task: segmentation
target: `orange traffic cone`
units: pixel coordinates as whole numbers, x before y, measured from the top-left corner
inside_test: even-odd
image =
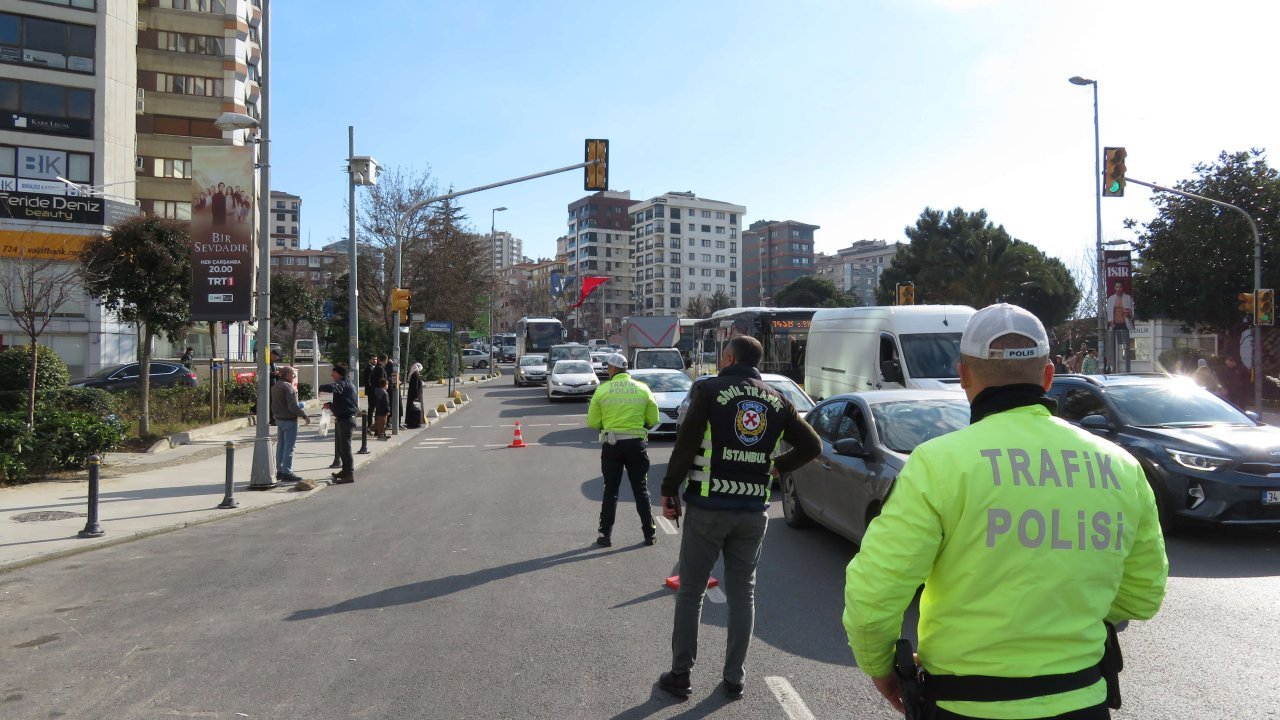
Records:
[[[512,443],[507,446],[509,448],[524,448],[529,446],[524,443],[519,421],[517,420],[515,424],[514,437]]]

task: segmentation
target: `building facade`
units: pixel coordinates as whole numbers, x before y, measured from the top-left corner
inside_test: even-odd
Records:
[[[709,300],[717,292],[726,294],[734,307],[742,304],[741,261],[739,230],[747,209],[743,206],[699,197],[691,192],[670,192],[630,206],[633,230],[632,253],[634,268],[634,315],[682,315],[688,302],[699,297]]]
[[[881,275],[904,245],[900,242],[889,243],[883,240],[864,240],[856,242],[832,255],[822,255],[815,258],[815,276],[830,280],[841,290],[856,298],[860,306],[872,306],[876,304],[876,293]]]
[[[753,222],[743,234],[743,304],[747,306],[766,306],[774,304],[773,299],[777,292],[794,280],[814,274],[814,234],[819,226],[793,221],[768,221]]]
[[[505,269],[523,261],[522,248],[522,240],[505,231],[496,231],[491,234],[484,235],[481,239],[486,246],[486,250],[489,255],[495,277]]]
[[[284,249],[273,249],[271,257],[272,272],[290,274],[317,290],[326,290],[330,289],[334,274],[345,272],[348,262],[347,256],[337,251],[321,250]]]
[[[139,3],[129,0],[64,0],[60,2],[5,2],[0,17],[0,197],[5,209],[0,218],[0,346],[21,345],[29,341],[15,317],[25,313],[52,317],[39,342],[57,351],[74,377],[92,373],[107,365],[134,360],[137,348],[135,327],[124,325],[87,296],[74,273],[77,254],[88,238],[99,235],[121,219],[135,214],[134,140],[136,59],[132,51]],[[21,292],[23,281],[30,288],[46,287],[46,293]]]
[[[300,208],[302,200],[299,196],[284,192],[272,190],[270,199],[271,213],[271,246],[273,256],[278,249],[300,250]]]
[[[261,0],[150,0],[133,4],[137,12],[136,148],[137,196],[143,211],[165,217],[190,220],[191,209],[192,145],[244,144],[247,132],[218,130],[213,123],[226,110],[259,117],[261,48],[258,35],[262,20]]]
[[[594,290],[581,307],[568,315],[568,327],[574,337],[606,337],[619,331],[622,319],[632,313],[632,301],[634,266],[632,260],[632,225],[628,211],[633,203],[629,192],[601,191],[568,203],[567,233],[557,240],[557,253],[564,261],[566,274],[575,279],[566,286],[564,299],[571,305],[576,302],[582,278],[590,276],[607,277],[608,281]]]

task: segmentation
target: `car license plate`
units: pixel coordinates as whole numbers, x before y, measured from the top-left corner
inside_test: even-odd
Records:
[[[1267,505],[1276,504],[1280,504],[1280,490],[1268,490],[1263,492],[1262,503]]]

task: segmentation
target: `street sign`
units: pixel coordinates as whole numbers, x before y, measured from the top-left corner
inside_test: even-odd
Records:
[[[425,322],[425,313],[411,313],[411,322],[421,323]]]
[[[451,321],[426,321],[424,324],[424,329],[429,332],[450,332],[452,329],[452,325]]]

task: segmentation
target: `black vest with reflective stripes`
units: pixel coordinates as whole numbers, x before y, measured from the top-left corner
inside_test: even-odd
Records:
[[[688,477],[689,483],[685,496],[690,504],[716,509],[764,509],[770,498],[772,456],[778,445],[785,425],[795,411],[789,401],[760,378],[759,372],[747,365],[734,365],[721,371],[718,376],[700,380],[692,391],[699,393],[707,411],[707,424],[704,429],[700,455],[696,456]]]

